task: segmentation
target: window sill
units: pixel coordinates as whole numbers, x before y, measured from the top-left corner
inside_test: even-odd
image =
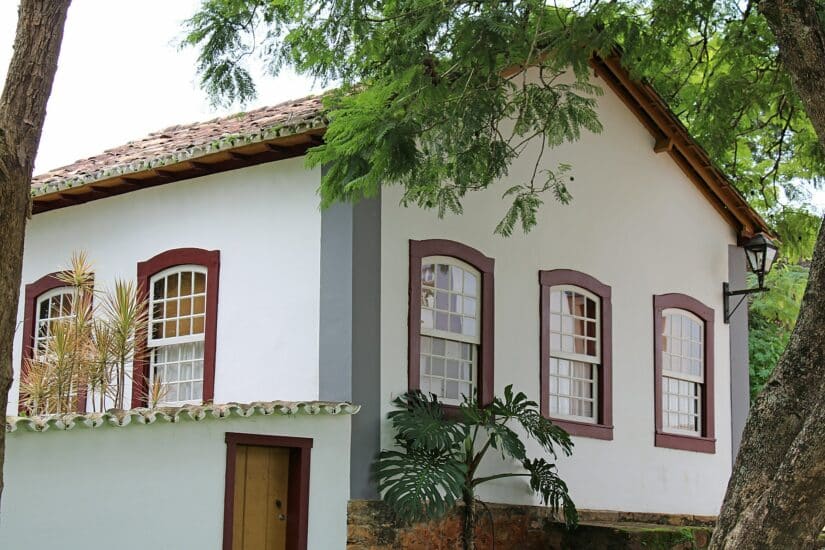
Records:
[[[562,428],[570,435],[581,437],[585,437],[602,440],[613,440],[613,425],[607,425],[583,422],[561,419],[552,417],[548,417],[554,424]]]
[[[712,454],[715,454],[715,438],[700,437],[667,433],[657,431],[655,435],[655,446],[665,448]]]

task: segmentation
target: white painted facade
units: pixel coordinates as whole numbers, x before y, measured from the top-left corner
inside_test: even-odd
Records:
[[[563,161],[574,166],[573,203],[564,207],[548,196],[536,229],[526,235],[517,230],[509,239],[492,234],[508,205],[500,198],[504,189],[527,178],[536,159],[530,151],[512,166],[510,176],[492,189],[465,197],[465,214],[439,220],[434,212],[399,206],[400,190],[387,188],[381,197],[380,320],[381,447],[390,447],[393,438],[386,417],[394,396],[407,390],[408,240],[449,239],[468,245],[495,259],[495,394],[509,384],[539,402],[539,271],[564,268],[581,271],[612,287],[613,329],[613,441],[576,437],[573,457],[559,459],[560,471],[580,509],[711,515],[718,513],[731,467],[729,329],[722,321],[722,282],[728,279],[728,246],[737,242],[735,232],[667,155],[654,153],[652,136],[608,89],[598,108],[604,131],[545,154],[546,168]],[[301,157],[181,181],[36,215],[28,224],[22,283],[27,284],[64,267],[73,251],[85,250],[94,264],[96,285],[110,285],[116,277],[135,279],[137,264],[169,249],[191,247],[221,251],[214,402],[321,399],[319,361],[321,310],[322,215],[317,195],[321,170],[307,170]],[[341,548],[346,540],[346,502],[350,494],[350,447],[357,438],[348,418],[309,417],[290,419],[263,418],[38,434],[17,433],[10,436],[0,541],[26,541],[26,547],[55,547],[55,541],[86,540],[85,548],[110,548],[113,536],[121,548],[218,548],[222,526],[226,431],[313,437],[309,549]],[[715,310],[715,454],[699,453],[654,447],[653,294],[685,293]],[[501,482],[484,486],[480,498],[493,502],[536,504],[525,482]],[[15,380],[7,414],[16,414],[24,309],[22,293],[14,354]],[[151,515],[152,529],[140,526]]]
[[[42,434],[21,430],[8,435],[0,540],[3,549],[144,550],[220,549],[223,533],[226,448],[224,440],[226,432],[314,438],[311,454],[308,530],[308,549],[343,549],[346,539],[346,511],[348,495],[350,415],[300,415],[291,417],[275,416],[235,417],[170,424],[160,420],[151,425],[135,425],[90,429],[80,426],[68,431],[50,430]]]
[[[466,197],[463,215],[438,219],[435,213],[399,206],[399,190],[387,190],[382,197],[381,349],[383,418],[391,409],[391,398],[407,388],[408,240],[440,238],[461,242],[495,259],[495,393],[500,396],[507,383],[539,403],[539,270],[566,268],[584,272],[612,287],[613,325],[613,441],[576,437],[573,457],[559,459],[560,472],[579,508],[667,513],[717,515],[731,470],[731,455],[728,326],[722,322],[722,282],[728,278],[728,245],[737,243],[735,233],[668,155],[654,153],[652,136],[609,89],[600,100],[599,116],[605,130],[599,135],[585,134],[576,144],[568,144],[545,155],[545,166],[554,167],[559,161],[573,164],[575,179],[569,186],[574,201],[566,207],[548,197],[535,229],[526,235],[517,229],[509,239],[492,234],[507,205],[500,197],[505,189],[528,178],[536,159],[530,152],[512,166],[509,177],[495,188]],[[654,447],[653,294],[684,292],[715,310],[715,423],[717,443],[715,455]],[[482,485],[481,498],[492,502],[536,503],[525,481]],[[392,441],[391,427],[385,420],[381,444],[388,447]]]
[[[318,400],[318,354],[321,215],[316,194],[321,170],[306,170],[302,158],[296,158],[202,177],[36,215],[28,223],[22,277],[24,285],[66,267],[73,251],[85,250],[94,266],[96,285],[111,286],[116,278],[135,280],[137,264],[169,249],[190,247],[221,251],[214,402],[276,400]],[[17,410],[19,371],[21,362],[24,297],[21,293],[14,353],[15,383],[10,392],[9,415]]]

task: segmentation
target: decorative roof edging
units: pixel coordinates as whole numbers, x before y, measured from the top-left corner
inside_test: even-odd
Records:
[[[182,162],[196,160],[201,157],[222,151],[228,151],[244,145],[250,145],[276,138],[297,135],[313,130],[326,128],[326,123],[320,114],[312,120],[292,125],[283,125],[263,129],[246,134],[226,135],[209,143],[194,146],[162,156],[140,160],[130,163],[117,165],[85,175],[66,178],[57,177],[45,179],[49,175],[37,177],[45,180],[31,187],[32,198],[63,191],[80,186],[90,185],[106,179],[140,173],[144,171],[174,165]]]
[[[207,419],[223,419],[232,417],[249,418],[254,416],[339,415],[354,415],[360,410],[360,406],[345,402],[310,401],[304,402],[278,401],[269,401],[246,404],[234,403],[221,404],[187,405],[179,407],[137,408],[126,410],[113,409],[100,413],[75,413],[58,415],[22,416],[6,416],[6,432],[15,432],[22,427],[31,432],[44,432],[50,429],[68,431],[80,426],[92,429],[104,426],[123,427],[133,423],[147,425],[155,423],[158,419],[171,423],[178,423],[186,420],[199,421]]]

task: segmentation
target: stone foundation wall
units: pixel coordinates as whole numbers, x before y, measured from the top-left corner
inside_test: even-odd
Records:
[[[682,550],[707,548],[714,518],[691,516],[675,516],[597,511],[581,511],[580,526],[574,531],[568,531],[546,507],[488,504],[486,509],[480,506],[476,537],[477,550],[502,550],[514,548],[521,550],[581,549]],[[349,501],[348,512],[348,549],[381,550],[409,549],[414,550],[456,550],[461,548],[461,520],[458,511],[441,521],[408,526],[398,525],[387,507],[379,501]]]

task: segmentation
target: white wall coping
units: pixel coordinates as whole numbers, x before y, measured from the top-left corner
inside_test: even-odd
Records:
[[[67,431],[80,426],[92,429],[104,426],[123,427],[133,423],[140,425],[150,425],[159,419],[168,423],[179,423],[186,420],[199,421],[206,419],[221,419],[233,416],[248,418],[255,416],[332,415],[351,415],[357,413],[361,407],[347,402],[309,401],[258,401],[248,404],[235,403],[194,405],[186,405],[177,407],[137,408],[126,410],[112,409],[105,412],[79,413],[27,416],[6,416],[6,432],[16,432],[20,426],[31,432],[44,432],[50,429]]]

